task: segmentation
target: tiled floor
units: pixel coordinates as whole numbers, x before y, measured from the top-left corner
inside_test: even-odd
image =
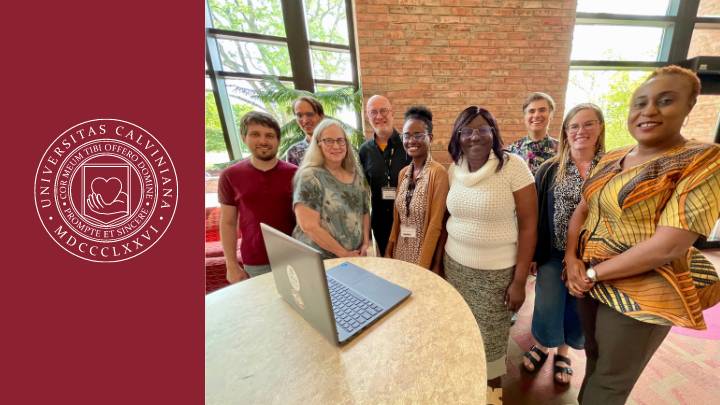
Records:
[[[680,331],[673,329],[656,353],[636,385],[628,401],[629,405],[646,405],[684,404],[699,405],[720,403],[720,341],[715,336],[720,336],[714,328],[720,327],[716,322],[720,319],[720,308],[717,306],[705,312],[707,317],[713,316],[709,323],[711,330],[700,336],[687,336]],[[551,357],[535,376],[520,371],[522,360],[522,354],[530,345],[530,325],[534,299],[534,278],[528,284],[528,291],[525,305],[520,309],[518,322],[512,328],[508,351],[508,373],[503,380],[503,404],[540,404],[544,405],[565,404],[577,404],[577,394],[584,374],[585,358],[583,351],[571,351],[570,355],[575,373],[570,387],[562,387],[553,383]],[[715,258],[716,268],[720,268],[720,251]]]
[[[508,350],[508,373],[503,380],[503,404],[540,404],[544,405],[565,404],[577,404],[576,398],[585,364],[584,352],[571,350],[569,356],[575,373],[570,386],[561,386],[553,383],[552,368],[552,356],[548,359],[542,368],[535,375],[521,371],[522,355],[531,345],[530,326],[533,308],[535,279],[531,277],[528,286],[526,300],[518,315],[518,321],[511,329],[511,333]]]

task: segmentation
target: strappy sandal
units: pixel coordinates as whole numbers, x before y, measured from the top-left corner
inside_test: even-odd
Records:
[[[524,357],[528,358],[530,362],[534,368],[531,370],[526,367],[524,361],[522,367],[526,372],[533,373],[537,372],[544,364],[548,357],[548,353],[544,352],[538,348],[534,344],[528,351],[524,353]],[[531,353],[536,353],[539,359],[536,359]]]
[[[567,382],[560,381],[556,376],[558,373],[565,374],[571,377],[573,374],[573,370],[570,366],[572,365],[571,360],[567,357],[557,354],[556,354],[553,361],[554,363],[554,367],[553,378],[556,383],[563,385],[567,385],[571,382],[569,378]],[[560,366],[556,364],[559,362],[563,362],[567,364],[567,366]]]

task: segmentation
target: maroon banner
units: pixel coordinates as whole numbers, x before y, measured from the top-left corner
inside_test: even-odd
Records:
[[[9,2],[3,11],[3,139],[3,172],[7,180],[2,199],[3,226],[2,337],[4,380],[0,394],[1,403],[134,404],[138,403],[195,404],[204,402],[204,280],[203,253],[204,231],[204,2],[129,1]]]

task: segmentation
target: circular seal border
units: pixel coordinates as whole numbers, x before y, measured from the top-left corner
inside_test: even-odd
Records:
[[[173,221],[179,201],[179,182],[177,171],[172,158],[162,143],[150,132],[140,125],[125,120],[113,118],[96,118],[75,124],[65,130],[51,141],[40,159],[35,175],[33,187],[33,197],[37,214],[43,227],[53,241],[64,250],[74,256],[83,260],[98,263],[117,263],[135,258],[151,249],[164,235],[170,227]],[[42,179],[41,172],[43,166],[47,166],[52,148],[61,144],[61,140],[75,129],[95,122],[100,123],[114,122],[127,124],[132,127],[139,129],[155,143],[155,147],[163,152],[162,156],[166,158],[171,168],[171,174],[174,181],[174,194],[172,210],[166,223],[158,233],[155,238],[142,248],[118,259],[110,257],[106,260],[98,260],[75,252],[56,238],[49,228],[40,212],[41,208],[39,202],[43,199],[39,193],[40,187],[37,182]],[[159,202],[161,198],[161,177],[156,171],[156,167],[151,167],[156,183],[157,194],[152,206],[153,210],[149,214],[147,220],[141,225],[145,228],[150,226],[151,219],[159,215],[157,211]],[[56,190],[57,186],[57,178],[60,174],[59,169],[68,157],[57,159],[55,165],[59,170],[49,177],[54,180],[48,187],[52,190],[51,203],[52,208],[57,206]],[[114,142],[122,143],[131,148],[136,148],[127,141],[114,138],[113,135],[105,134],[98,138]],[[127,241],[128,244],[132,242],[132,238],[138,233],[139,228],[128,234],[125,239],[114,238],[111,242]],[[79,147],[67,148],[66,152],[77,152]],[[77,231],[71,227],[66,231],[78,235]],[[142,153],[143,157],[150,161],[148,156]],[[73,176],[77,173],[77,169],[73,169]],[[58,218],[61,222],[65,222],[65,218]],[[75,142],[82,146],[83,142]],[[62,213],[57,211],[58,215]]]

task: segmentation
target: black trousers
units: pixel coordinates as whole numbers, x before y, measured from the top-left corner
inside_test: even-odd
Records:
[[[585,349],[587,360],[585,375],[578,398],[580,405],[620,405],[625,403],[640,375],[653,355],[670,331],[670,326],[652,324],[639,321],[621,313],[587,296],[577,301],[585,338]]]
[[[390,200],[385,200],[380,202],[376,202],[372,207],[373,210],[371,214],[371,226],[376,241],[378,245],[378,256],[383,257],[385,253],[393,223],[393,213],[394,201]]]

